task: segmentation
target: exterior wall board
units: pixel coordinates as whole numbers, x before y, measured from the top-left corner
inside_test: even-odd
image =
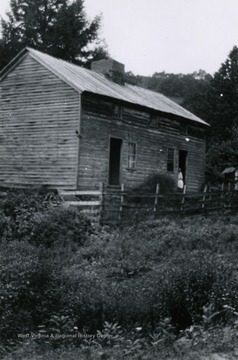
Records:
[[[132,188],[143,183],[150,174],[157,173],[167,173],[167,148],[175,148],[175,164],[174,173],[169,174],[177,181],[178,171],[178,156],[179,150],[184,150],[188,152],[187,161],[187,185],[188,191],[199,191],[204,181],[205,141],[206,140],[189,135],[190,142],[186,142],[186,133],[182,134],[179,129],[179,122],[171,120],[167,120],[166,124],[156,129],[149,127],[150,115],[151,114],[128,108],[122,110],[124,115],[126,112],[126,117],[121,119],[117,119],[108,115],[108,104],[105,105],[105,113],[103,110],[103,101],[100,101],[100,112],[94,98],[90,107],[90,98],[86,98],[83,102],[83,105],[81,150],[79,172],[79,187],[91,186],[92,187],[97,186],[100,181],[108,184],[109,154],[109,141],[110,137],[121,138],[123,141],[121,155],[121,183],[124,183],[128,188]],[[128,142],[135,142],[137,145],[137,162],[136,169],[127,169]],[[171,122],[171,128],[167,125]]]
[[[37,186],[41,185],[60,186],[72,188],[76,188],[76,182],[78,146],[78,139],[74,131],[78,129],[79,115],[79,94],[69,86],[33,59],[28,54],[20,64],[11,71],[0,83],[1,92],[0,125],[0,184],[9,186],[20,185],[30,185]]]

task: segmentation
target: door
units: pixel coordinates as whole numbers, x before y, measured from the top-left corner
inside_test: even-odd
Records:
[[[179,150],[179,168],[180,168],[183,175],[183,181],[185,185],[186,183],[186,175],[187,159],[187,151],[183,150]]]
[[[117,138],[110,138],[110,144],[109,163],[109,185],[120,185],[120,179],[121,161],[121,152],[122,140]]]

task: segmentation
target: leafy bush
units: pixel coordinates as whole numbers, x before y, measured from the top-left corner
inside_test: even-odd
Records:
[[[89,234],[92,233],[93,229],[89,220],[82,215],[79,211],[62,208],[58,207],[59,208],[51,208],[43,213],[38,213],[32,218],[30,222],[31,228],[31,232],[29,235],[29,240],[30,242],[38,245],[42,244],[46,246],[51,246],[55,243],[61,246],[65,246],[67,243],[74,242],[81,246],[85,242]]]
[[[178,329],[184,329],[192,325],[201,323],[204,319],[204,309],[207,305],[212,306],[214,312],[217,312],[217,316],[212,320],[217,321],[225,320],[227,314],[223,312],[224,306],[237,306],[238,294],[238,284],[231,271],[230,266],[220,259],[215,259],[202,253],[187,257],[182,256],[178,265],[165,273],[161,284],[161,288],[158,297],[158,301],[155,307],[163,316],[169,316]]]
[[[63,281],[61,271],[62,264],[68,263],[72,257],[75,249],[69,249],[63,252],[59,249],[59,253],[57,255],[57,249],[52,249],[30,244],[26,241],[10,241],[12,242],[2,244],[0,249],[1,253],[0,258],[0,314],[1,318],[0,329],[0,337],[1,341],[6,342],[12,339],[19,341],[18,335],[33,332],[38,332],[38,326],[44,324],[48,324],[55,315],[62,317],[65,311],[72,317],[73,310],[70,301],[70,291],[67,287],[67,284],[62,284]]]
[[[149,176],[148,177],[143,184],[142,184],[135,189],[133,190],[136,192],[145,192],[154,193],[156,189],[156,185],[159,184],[160,188],[159,187],[160,194],[165,194],[174,192],[176,188],[175,180],[174,179],[171,175],[165,174],[156,173]]]
[[[52,315],[65,312],[59,299],[67,297],[67,288],[61,285],[61,270],[64,265],[69,263],[77,250],[86,240],[92,231],[92,227],[89,221],[78,212],[59,207],[51,207],[52,194],[39,193],[35,192],[31,197],[28,191],[17,190],[11,191],[1,204],[0,215],[1,213],[0,226],[1,235],[0,254],[0,309],[2,320],[0,326],[0,338],[5,341],[12,338],[17,339],[17,334],[32,331],[39,325],[49,320]]]
[[[0,306],[1,312],[0,335],[1,339],[5,339],[17,338],[18,334],[32,329],[34,322],[41,318],[45,306],[44,301],[48,302],[47,306],[49,311],[51,305],[48,296],[51,272],[39,260],[39,251],[27,242],[11,241],[13,242],[2,244],[1,248],[0,263]]]
[[[50,246],[55,242],[63,244],[72,242],[83,244],[88,235],[92,232],[91,222],[83,216],[79,211],[75,211],[60,207],[52,206],[52,202],[57,204],[57,195],[53,192],[48,192],[43,189],[37,190],[9,190],[6,197],[1,204],[0,213],[2,215],[0,221],[0,230],[2,230],[2,239],[4,235],[9,240],[26,240],[32,243]]]
[[[6,216],[4,212],[0,209],[0,241],[5,239],[8,238],[11,232],[10,219],[10,218]]]
[[[57,193],[52,190],[48,190],[44,188],[38,188],[36,189],[10,189],[6,191],[6,194],[3,199],[0,206],[5,215],[11,218],[15,221],[17,220],[17,215],[21,212],[21,208],[27,210],[33,214],[40,211],[43,211],[51,206],[51,202],[57,203]]]
[[[155,194],[157,184],[159,184],[159,195],[164,195],[164,197],[159,199],[159,205],[160,209],[163,208],[173,207],[177,208],[181,201],[181,196],[174,194],[172,198],[170,194],[175,193],[176,187],[175,181],[172,175],[155,173],[147,177],[147,178],[142,184],[137,187],[130,190],[124,200],[129,204],[133,204],[132,208],[128,207],[122,217],[124,222],[131,223],[138,221],[138,217],[144,220],[150,218],[152,214],[155,215],[152,211],[154,207],[155,199],[151,194]]]
[[[8,190],[2,200],[0,205],[0,209],[3,215],[4,225],[8,229],[7,233],[7,237],[9,240],[14,239],[22,239],[31,232],[31,221],[35,214],[43,212],[50,207],[51,203],[50,203],[49,199],[56,196],[53,192],[49,193],[42,189],[34,190],[22,190],[17,189],[15,190]]]
[[[129,328],[137,323],[142,324],[144,329],[154,327],[165,317],[170,317],[177,328],[182,328],[201,321],[203,312],[203,307],[210,303],[214,304],[214,311],[222,311],[224,305],[235,306],[238,291],[237,282],[231,271],[230,260],[219,256],[214,256],[214,251],[219,251],[218,242],[227,246],[224,242],[224,225],[219,225],[212,220],[207,219],[207,226],[204,225],[204,219],[190,220],[186,219],[178,221],[165,218],[157,221],[152,221],[119,231],[115,230],[110,232],[103,231],[93,234],[90,239],[74,258],[72,265],[65,267],[62,274],[64,286],[70,290],[69,295],[64,301],[66,310],[68,304],[75,314],[79,314],[81,326],[85,326],[89,323],[99,327],[103,320],[111,322],[118,322],[124,327]],[[225,320],[225,313],[221,313],[219,320]],[[217,238],[214,242],[214,233]],[[228,223],[227,228],[232,227]]]

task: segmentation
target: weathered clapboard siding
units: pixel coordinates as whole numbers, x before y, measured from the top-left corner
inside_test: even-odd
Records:
[[[61,186],[75,189],[76,183],[78,156],[78,139],[75,132],[78,128],[80,108],[79,96],[77,92],[40,64],[28,54],[19,65],[9,72],[0,85],[1,106],[0,111],[0,184],[11,185],[40,185]]]
[[[189,191],[196,191],[200,189],[204,181],[205,143],[202,129],[198,129],[199,137],[194,136],[194,131],[187,134],[183,131],[183,127],[178,120],[160,117],[158,121],[158,127],[153,127],[150,125],[151,115],[149,111],[144,111],[134,107],[127,106],[123,106],[122,111],[122,118],[116,118],[113,114],[113,104],[102,99],[95,98],[91,95],[83,98],[83,113],[81,127],[81,134],[82,136],[80,148],[79,175],[79,186],[93,186],[101,182],[108,183],[110,137],[113,137],[122,139],[121,159],[121,182],[130,188],[134,187],[140,184],[151,174],[156,172],[167,173],[167,148],[175,148],[175,171],[171,174],[177,182],[178,166],[178,158],[179,150],[184,150],[188,152],[187,161],[187,187]],[[137,164],[136,169],[127,169],[128,153],[128,141],[137,143]],[[190,141],[186,142],[185,137],[189,135]]]
[[[120,105],[120,103],[114,103],[109,100],[105,100],[99,97],[96,97],[90,94],[86,94],[88,95],[83,97],[83,102],[84,112],[92,116],[98,116],[101,118],[107,118],[113,119],[111,118],[117,119],[113,112],[114,105]],[[124,105],[121,112],[122,114],[123,122],[128,124],[132,121],[141,126],[147,127],[150,121],[150,113],[148,112],[139,110],[135,108],[130,108]]]

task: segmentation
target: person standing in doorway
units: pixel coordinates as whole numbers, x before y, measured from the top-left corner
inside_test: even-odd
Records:
[[[179,168],[178,175],[178,183],[177,185],[179,189],[183,190],[184,184],[183,178],[183,174],[181,170],[181,168]]]

